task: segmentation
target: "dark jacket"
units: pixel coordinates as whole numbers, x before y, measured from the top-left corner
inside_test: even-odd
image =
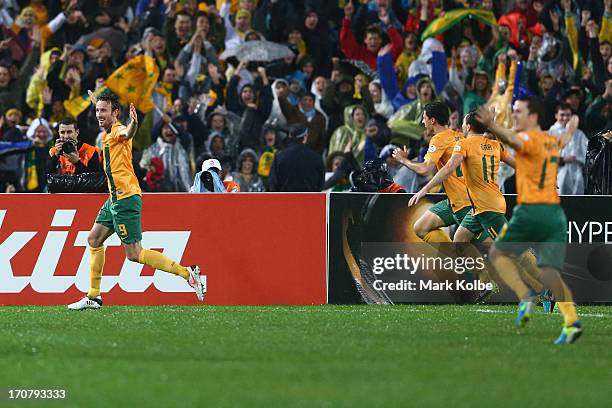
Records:
[[[289,125],[298,124],[304,124],[308,129],[308,138],[306,145],[318,153],[322,153],[327,145],[326,134],[326,119],[321,113],[315,110],[315,116],[309,121],[304,113],[300,110],[299,106],[293,106],[284,96],[278,98],[281,110]]]
[[[585,168],[586,173],[585,194],[600,195],[608,195],[612,194],[612,142],[607,140],[602,135],[597,135],[590,140],[588,144]]]
[[[322,158],[310,148],[303,144],[295,141],[282,151],[275,157],[270,175],[269,183],[270,191],[293,192],[316,192],[321,191],[324,183],[324,167]]]

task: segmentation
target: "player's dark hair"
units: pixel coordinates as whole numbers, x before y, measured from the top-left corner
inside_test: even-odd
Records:
[[[538,115],[538,122],[544,117],[544,106],[540,98],[533,96],[524,96],[517,99],[517,101],[526,102],[529,115],[530,114],[534,114]]]
[[[113,111],[118,109],[121,114],[121,106],[118,99],[116,95],[115,95],[110,92],[104,92],[98,96],[97,99],[99,101],[104,101],[110,103],[111,103],[111,110]]]
[[[69,126],[73,125],[72,126],[74,127],[75,131],[78,130],[78,125],[76,120],[70,117],[64,117],[58,124],[58,129],[60,125]]]
[[[487,131],[487,127],[477,121],[476,116],[476,111],[474,110],[466,114],[464,120],[466,124],[470,126],[473,132],[479,134],[483,134]]]
[[[434,118],[440,125],[444,126],[448,125],[450,116],[449,109],[445,102],[439,101],[433,101],[425,106],[424,110],[429,118]]]

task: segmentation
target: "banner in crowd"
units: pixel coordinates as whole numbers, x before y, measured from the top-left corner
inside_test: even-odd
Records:
[[[331,193],[329,206],[328,303],[335,303],[470,303],[476,300],[482,291],[493,286],[485,286],[486,279],[480,278],[482,271],[491,269],[486,248],[481,248],[474,253],[450,243],[429,245],[418,238],[414,231],[414,222],[436,202],[447,199],[445,195],[437,194],[429,195],[416,206],[408,207],[411,194],[387,194]],[[567,215],[567,245],[528,243],[522,246],[539,256],[547,252],[555,258],[566,252],[562,273],[564,279],[573,292],[575,301],[582,303],[612,303],[612,208],[609,197],[595,196],[565,196],[561,203]],[[488,302],[516,302],[514,294],[497,280],[500,290],[489,298]],[[511,218],[516,196],[507,196],[507,219]]]
[[[232,305],[283,304],[324,304],[326,300],[326,196],[320,194],[144,194],[142,215],[143,247],[156,249],[185,265],[197,264],[207,278],[208,288],[205,304]],[[108,196],[96,194],[5,194],[0,196],[0,305],[32,304],[37,305],[63,305],[76,300],[88,290],[90,256],[87,244],[88,233],[100,208]],[[117,235],[113,235],[106,242],[106,259],[101,289],[105,304],[117,304],[198,304],[195,294],[182,278],[127,260]]]

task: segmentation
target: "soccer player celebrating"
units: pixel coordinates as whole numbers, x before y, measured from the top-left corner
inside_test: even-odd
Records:
[[[434,135],[431,140],[428,151],[422,163],[413,162],[407,158],[408,154],[407,149],[396,149],[393,153],[393,157],[399,162],[420,175],[427,176],[444,167],[453,154],[453,149],[457,141],[464,138],[463,133],[454,131],[448,127],[449,117],[449,110],[446,104],[440,101],[435,101],[425,105],[422,122],[428,133]],[[467,195],[465,181],[459,168],[457,171],[444,180],[443,185],[448,198],[435,204],[416,221],[414,225],[415,233],[426,242],[432,243],[452,242],[448,236],[441,228],[454,224],[459,225],[471,209],[471,204]]]
[[[552,291],[564,319],[564,326],[555,343],[559,345],[572,343],[582,334],[581,324],[577,316],[571,292],[561,277],[560,272],[565,256],[565,250],[567,219],[561,206],[556,187],[556,181],[559,152],[569,140],[578,126],[578,118],[574,115],[568,124],[566,133],[558,139],[542,131],[539,124],[543,109],[542,104],[536,97],[523,97],[515,101],[512,114],[514,130],[508,130],[496,124],[492,113],[484,107],[478,109],[476,115],[477,121],[481,123],[500,140],[516,150],[517,205],[514,209],[512,218],[499,233],[491,250],[491,256],[495,267],[501,274],[505,274],[504,281],[512,281],[511,287],[520,299],[517,321],[523,323],[529,321],[533,300],[526,285],[521,281],[517,267],[509,254],[522,251],[525,243],[532,242],[544,243],[537,252],[538,264],[541,269],[541,281]]]
[[[491,140],[484,135],[486,128],[475,119],[475,112],[470,112],[465,117],[463,123],[463,130],[467,135],[467,139],[459,139],[453,149],[453,154],[444,167],[416,194],[409,200],[409,205],[415,205],[431,189],[441,183],[461,168],[466,184],[468,195],[474,210],[465,216],[456,233],[463,237],[459,242],[468,242],[478,237],[485,230],[488,234],[487,241],[497,236],[507,221],[505,217],[506,202],[496,182],[500,161],[505,162],[514,167],[514,159],[504,149],[502,144],[496,140]]]
[[[100,287],[105,258],[104,241],[114,233],[117,233],[122,242],[127,258],[131,261],[148,265],[154,268],[180,276],[194,289],[199,300],[203,302],[206,287],[200,276],[200,270],[198,266],[185,267],[173,261],[160,252],[141,248],[141,209],[142,203],[140,186],[134,172],[132,162],[132,140],[138,128],[138,120],[135,106],[130,103],[130,124],[126,127],[119,122],[121,107],[117,99],[113,95],[103,94],[96,99],[90,91],[90,97],[95,106],[99,126],[104,130],[103,139],[103,166],[108,179],[110,196],[103,205],[88,236],[88,242],[91,255],[90,274],[90,289],[86,296],[67,307],[72,310],[99,309],[102,305],[102,299],[100,295]]]

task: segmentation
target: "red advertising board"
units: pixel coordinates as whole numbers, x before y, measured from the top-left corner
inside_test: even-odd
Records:
[[[144,194],[142,215],[143,247],[157,249],[185,265],[198,264],[207,277],[208,289],[205,303],[231,305],[280,304],[322,304],[326,302],[326,198],[324,194],[246,194]],[[2,194],[0,198],[0,305],[59,305],[74,301],[89,287],[89,251],[87,247],[87,235],[100,208],[107,196],[99,194]],[[127,260],[117,235],[113,235],[106,243],[106,258],[101,288],[105,304],[119,305],[196,304],[198,300],[190,287],[179,277]]]

